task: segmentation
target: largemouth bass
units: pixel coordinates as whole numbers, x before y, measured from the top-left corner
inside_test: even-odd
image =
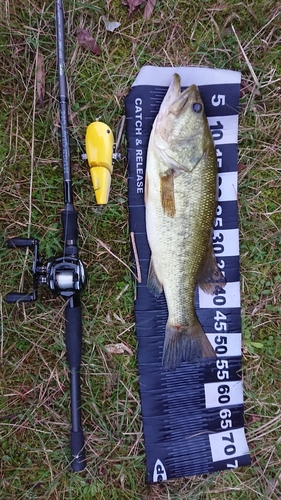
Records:
[[[225,278],[217,265],[213,249],[212,238],[213,226],[216,208],[217,174],[217,165],[216,154],[212,136],[208,124],[199,90],[196,85],[192,85],[182,92],[179,74],[175,74],[153,125],[148,146],[145,185],[146,226],[151,255],[147,284],[150,291],[157,297],[164,290],[168,311],[163,353],[163,368],[174,369],[180,365],[182,361],[198,362],[205,358],[214,358],[216,355],[196,315],[194,304],[194,296],[197,283],[207,293],[214,294],[218,288],[225,286]]]

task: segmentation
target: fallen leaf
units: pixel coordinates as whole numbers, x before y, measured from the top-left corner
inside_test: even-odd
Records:
[[[38,52],[37,54],[36,61],[36,67],[35,71],[36,75],[36,86],[37,94],[39,101],[39,107],[43,107],[44,103],[45,87],[45,68],[44,59],[42,54]]]
[[[138,6],[144,3],[144,0],[126,0],[122,3],[125,5],[129,6],[129,14],[131,14],[136,8]]]
[[[126,0],[122,2],[124,3],[122,4],[129,6],[129,14],[132,14],[135,9],[139,6],[145,3],[145,7],[143,17],[147,22],[150,18],[154,9],[156,2],[156,0]]]
[[[93,38],[89,32],[89,31],[85,30],[82,28],[78,28],[77,31],[77,38],[78,42],[82,48],[88,50],[92,53],[96,55],[101,55],[101,50],[95,39]]]
[[[150,19],[154,9],[156,2],[156,0],[147,0],[147,2],[145,8],[143,17],[147,22]]]
[[[118,343],[116,344],[109,344],[105,346],[106,351],[111,354],[125,354],[126,351],[129,355],[133,355],[133,352],[129,347],[122,343]]]
[[[240,96],[241,98],[248,94],[249,93],[257,95],[260,95],[260,92],[257,87],[250,82],[243,79],[241,80],[240,89]]]
[[[242,163],[238,163],[238,172],[239,172],[247,168],[247,166],[246,165]]]
[[[118,321],[119,321],[124,324],[125,324],[125,320],[121,317],[119,316],[115,313],[113,313],[114,318]]]
[[[107,31],[111,31],[112,32],[119,27],[120,27],[121,23],[119,22],[110,21],[104,16],[102,16],[102,20],[104,21],[105,27]]]
[[[248,417],[248,424],[250,424],[260,421],[261,419],[260,415],[252,414],[251,413]]]

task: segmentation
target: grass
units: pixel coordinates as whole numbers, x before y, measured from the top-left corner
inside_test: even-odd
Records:
[[[65,1],[67,54],[69,85],[73,175],[75,202],[78,211],[81,257],[87,268],[88,284],[83,296],[83,352],[82,375],[83,421],[86,433],[88,465],[84,474],[72,474],[67,470],[69,429],[69,393],[64,341],[63,302],[41,288],[37,304],[6,305],[4,295],[21,284],[25,290],[31,280],[27,273],[29,258],[20,252],[7,251],[4,241],[11,236],[39,237],[42,254],[47,258],[61,251],[61,230],[59,213],[62,208],[55,55],[54,4],[43,2],[4,0],[0,5],[1,111],[0,129],[1,281],[1,380],[0,425],[1,439],[0,498],[4,500],[21,499],[182,500],[277,499],[281,498],[280,327],[281,263],[280,258],[281,225],[280,183],[280,5],[271,0],[210,2],[158,1],[149,23],[143,20],[141,7],[128,17],[128,8],[116,0],[104,2]],[[126,143],[122,143],[122,160],[115,164],[110,201],[106,211],[96,206],[86,164],[81,161],[77,141],[83,140],[87,124],[99,116],[114,129],[124,112],[124,98],[140,68],[147,63],[157,65],[205,65],[242,71],[239,132],[239,201],[243,330],[243,359],[246,431],[253,461],[252,467],[149,486],[145,485],[145,461],[138,387],[133,309],[133,286],[129,269],[130,259],[126,182]],[[77,45],[75,33],[78,25],[91,31],[101,47],[102,55],[98,57],[84,51]],[[46,72],[44,106],[39,107],[35,82],[35,63],[37,51],[43,54]],[[122,25],[114,33],[106,32],[100,17],[102,13]],[[122,354],[109,354],[105,346],[122,342],[129,350]]]

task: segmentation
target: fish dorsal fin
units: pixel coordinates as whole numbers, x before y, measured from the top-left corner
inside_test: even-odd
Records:
[[[151,257],[150,264],[148,274],[147,283],[147,287],[150,292],[151,293],[156,297],[160,296],[163,290],[163,286],[160,282],[156,274],[153,263],[153,259]]]
[[[218,266],[213,249],[211,242],[208,249],[207,257],[199,273],[198,272],[198,277],[197,281],[200,288],[206,293],[213,295],[218,292],[218,288],[224,288],[226,284],[226,279],[221,270]]]

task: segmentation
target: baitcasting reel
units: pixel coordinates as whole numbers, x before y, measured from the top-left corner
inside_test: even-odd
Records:
[[[6,300],[8,303],[36,301],[37,296],[38,285],[47,285],[52,292],[67,299],[79,292],[83,290],[86,280],[85,271],[82,262],[71,254],[60,257],[52,257],[44,264],[42,259],[39,255],[39,243],[37,239],[15,238],[10,238],[7,242],[9,248],[29,248],[33,250],[33,263],[32,267],[33,281],[33,289],[32,293],[11,292],[6,295]],[[71,247],[67,247],[69,254]]]

